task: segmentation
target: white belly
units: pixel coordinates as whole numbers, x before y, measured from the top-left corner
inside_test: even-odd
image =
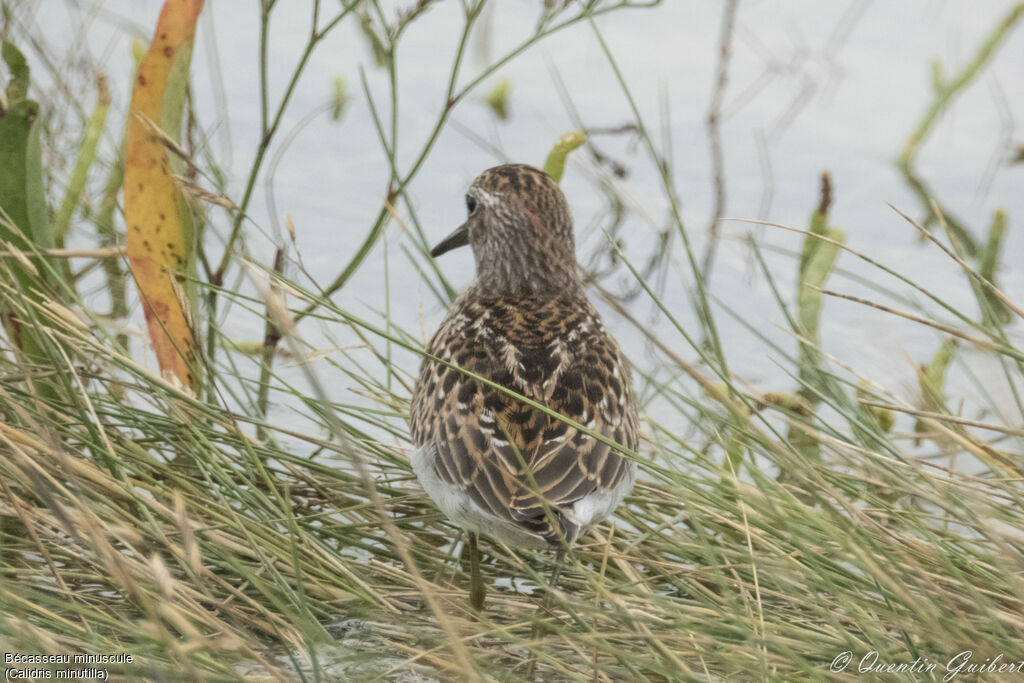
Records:
[[[410,462],[423,488],[446,516],[459,527],[469,531],[487,535],[514,546],[542,549],[549,548],[549,544],[540,536],[530,533],[512,522],[497,517],[482,508],[460,487],[446,483],[438,476],[434,463],[436,452],[433,446],[427,445],[416,449],[410,454]],[[633,487],[636,474],[636,464],[630,461],[628,472],[616,488],[588,494],[568,508],[563,508],[561,512],[582,529],[599,522],[611,514]]]

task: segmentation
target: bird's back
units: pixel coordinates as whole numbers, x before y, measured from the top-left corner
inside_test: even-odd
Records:
[[[551,544],[574,540],[582,529],[608,515],[632,486],[636,467],[605,443],[458,370],[427,358],[423,363],[412,400],[411,423],[414,443],[430,452],[428,476],[465,495],[481,512]],[[472,288],[457,301],[427,348],[430,354],[525,396],[633,452],[637,446],[637,419],[627,370],[617,344],[606,332],[597,312],[582,294],[568,293],[563,297],[540,296],[486,297]],[[427,489],[440,504],[438,494]]]

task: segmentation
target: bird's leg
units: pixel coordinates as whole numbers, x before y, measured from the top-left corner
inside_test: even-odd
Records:
[[[477,534],[474,532],[468,532],[468,541],[470,557],[470,572],[471,576],[470,601],[472,608],[476,611],[481,611],[483,607],[486,593],[480,570],[480,555],[477,543]]]
[[[564,542],[556,550],[555,564],[549,581],[548,588],[541,603],[537,608],[536,617],[531,634],[531,641],[538,642],[544,634],[545,626],[543,617],[551,612],[553,593],[556,588],[563,567],[566,550]],[[529,661],[525,679],[532,681],[536,675],[537,659],[534,655]]]
[[[549,582],[549,587],[544,600],[546,611],[550,611],[552,594],[557,585],[563,567],[566,550],[564,545],[561,545],[556,552],[555,563]]]

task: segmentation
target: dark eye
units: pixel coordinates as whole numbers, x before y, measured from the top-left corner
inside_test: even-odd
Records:
[[[466,203],[468,214],[472,215],[475,211],[477,207],[477,200],[473,197],[467,194],[466,199]]]

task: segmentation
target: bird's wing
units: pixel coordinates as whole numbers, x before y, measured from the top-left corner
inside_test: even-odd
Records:
[[[437,449],[436,467],[442,480],[464,489],[479,506],[500,518],[510,520],[553,542],[576,534],[563,510],[588,494],[615,488],[629,472],[627,461],[602,442],[563,421],[479,381],[458,370],[429,360],[424,363],[414,396],[412,415],[413,437],[417,444],[433,442]],[[485,301],[453,311],[430,346],[431,353],[473,373],[523,395],[632,451],[637,446],[637,423],[626,369],[616,343],[606,334],[595,311],[587,304],[569,308],[557,301],[514,305]]]

